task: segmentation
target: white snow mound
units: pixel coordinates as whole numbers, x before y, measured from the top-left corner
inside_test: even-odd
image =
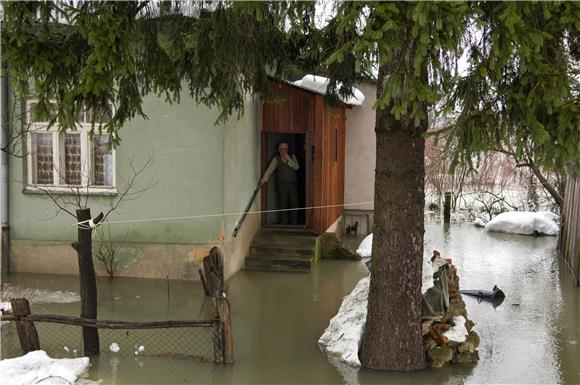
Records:
[[[362,257],[370,257],[372,252],[373,233],[367,235],[360,244],[356,252]]]
[[[559,219],[558,215],[546,211],[532,212],[523,211],[521,212],[505,212],[500,214],[491,220],[486,226],[487,231],[529,235],[537,234],[548,235],[557,235],[559,231],[559,226],[556,221]]]
[[[446,337],[451,341],[455,341],[456,342],[461,343],[465,342],[468,332],[465,326],[466,320],[462,315],[453,317],[454,326],[448,330],[443,334]]]
[[[478,218],[477,217],[473,223],[476,227],[481,227],[485,228],[486,226],[486,225],[483,221],[482,219]]]
[[[320,338],[318,342],[320,349],[327,354],[348,365],[356,367],[361,366],[358,353],[363,334],[367,316],[367,309],[370,275],[360,280],[350,294],[345,296],[338,312],[330,321],[329,325]],[[424,258],[422,291],[424,291],[433,284],[431,275],[433,271],[432,264],[428,262],[425,262],[429,260]]]
[[[0,312],[12,312],[11,303],[9,302],[0,302]]]
[[[369,284],[370,280],[368,276],[359,281],[351,293],[344,298],[341,306],[336,316],[331,319],[328,327],[320,338],[318,343],[322,351],[351,366],[361,366],[358,354],[360,344],[366,321]]]
[[[89,365],[89,357],[52,359],[43,350],[37,350],[17,358],[7,359],[0,361],[0,376],[3,385],[8,385],[49,384],[55,385],[58,384],[75,384],[79,380],[86,384],[87,383],[97,384],[99,383],[80,378],[85,375]]]

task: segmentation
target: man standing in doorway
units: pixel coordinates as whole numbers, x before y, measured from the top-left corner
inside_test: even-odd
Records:
[[[280,202],[279,208],[283,210],[288,209],[295,209],[298,207],[297,186],[297,174],[296,172],[299,168],[299,164],[295,155],[288,152],[288,144],[282,141],[278,146],[278,154],[273,158],[268,167],[261,180],[262,185],[267,182],[272,174],[277,170],[278,187]],[[296,210],[290,210],[290,222],[293,226],[298,224],[298,216]],[[288,211],[281,211],[282,225],[289,225],[289,218]]]

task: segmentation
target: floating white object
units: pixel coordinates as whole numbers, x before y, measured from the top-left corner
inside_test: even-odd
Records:
[[[315,92],[321,94],[326,95],[327,89],[330,80],[326,77],[308,74],[301,79],[292,83],[295,85],[295,86]],[[359,89],[352,87],[353,95],[345,99],[341,99],[345,104],[361,106],[364,102],[365,98],[364,94]],[[339,91],[342,83],[337,83],[337,88]]]
[[[109,349],[111,352],[116,353],[120,351],[120,349],[119,345],[115,342],[114,342],[110,344]]]

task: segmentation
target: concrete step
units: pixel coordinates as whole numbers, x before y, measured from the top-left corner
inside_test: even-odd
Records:
[[[281,243],[288,244],[286,243],[307,244],[315,244],[316,240],[316,236],[311,234],[298,233],[290,232],[272,232],[260,232],[255,235],[253,242],[264,244],[265,243]]]
[[[257,238],[253,238],[252,245],[260,246],[285,247],[289,247],[304,248],[308,247],[313,248],[316,244],[316,238],[296,238],[272,237],[268,238],[262,237]]]
[[[252,245],[250,248],[250,256],[254,257],[258,257],[270,259],[281,258],[313,258],[315,255],[315,246],[306,247],[302,247],[264,246],[256,246]]]
[[[254,257],[250,256],[245,259],[245,268],[248,270],[273,271],[296,272],[309,272],[312,264],[312,258],[270,258]]]
[[[253,270],[284,271],[291,271],[308,272],[316,256],[317,238],[314,234],[304,231],[300,228],[296,229],[276,229],[269,228],[260,230],[253,238],[250,248],[250,254],[246,259],[245,263],[246,269]]]

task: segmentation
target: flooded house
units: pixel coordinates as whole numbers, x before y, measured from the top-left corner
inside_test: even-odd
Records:
[[[280,97],[274,104],[248,99],[243,116],[216,124],[220,111],[196,103],[185,95],[179,104],[168,104],[162,97],[145,96],[143,109],[148,119],[134,118],[120,130],[121,145],[110,149],[108,133],[91,135],[90,110],[79,114],[79,129],[62,133],[55,127],[48,129],[48,122],[37,121],[31,112],[35,99],[20,102],[21,119],[11,119],[12,128],[24,132],[18,145],[21,156],[8,158],[8,212],[2,265],[4,271],[78,274],[77,257],[71,245],[77,234],[76,219],[59,208],[54,199],[73,213],[79,202],[91,209],[93,215],[109,211],[121,197],[121,202],[96,231],[106,235],[103,239],[117,250],[115,276],[197,280],[197,265],[213,246],[222,245],[225,257],[225,274],[227,278],[244,267],[257,269],[308,270],[316,257],[318,234],[337,231],[346,209],[350,222],[360,221],[359,233],[370,232],[374,175],[374,84],[367,84],[342,106],[331,108],[325,101],[325,79],[308,75],[296,82],[274,83],[273,88]],[[277,144],[285,142],[300,164],[297,174],[298,216],[295,225],[281,225],[275,177],[262,187],[242,223],[240,218],[260,178],[277,152]],[[105,274],[103,267],[97,262],[97,273]],[[94,236],[94,250],[102,239]],[[237,224],[240,232],[232,236]],[[130,184],[129,194],[123,196]]]

